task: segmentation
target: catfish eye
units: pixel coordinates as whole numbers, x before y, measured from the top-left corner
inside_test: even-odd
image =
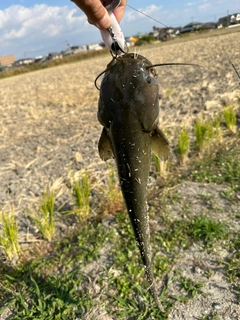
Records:
[[[151,77],[157,77],[157,73],[155,68],[152,68],[149,70],[151,75],[153,76]]]
[[[152,80],[150,76],[147,76],[146,80],[148,84],[149,83],[150,84]]]

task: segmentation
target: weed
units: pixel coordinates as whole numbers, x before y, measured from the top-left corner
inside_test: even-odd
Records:
[[[57,319],[61,320],[74,319],[82,315],[92,307],[93,303],[90,295],[88,291],[81,287],[82,278],[75,270],[62,275],[53,275],[43,278],[37,274],[24,273],[21,279],[16,279],[14,275],[10,276],[5,279],[5,285],[11,296],[11,303],[10,307],[15,314],[11,319],[31,319],[48,320]],[[3,309],[1,309],[0,314],[2,313]],[[10,287],[15,287],[14,290]]]
[[[54,191],[47,187],[43,193],[41,202],[39,203],[35,212],[28,212],[27,215],[32,219],[39,229],[45,238],[49,241],[53,239],[55,232],[55,216],[54,218],[55,212],[54,213],[55,196]]]
[[[191,171],[191,176],[193,180],[198,181],[213,183],[219,183],[217,184],[228,183],[231,187],[232,191],[240,191],[240,160],[239,145],[239,141],[240,140],[236,139],[225,145],[223,145],[214,153],[212,153],[210,157],[205,157],[204,159],[200,159],[197,164],[194,164],[194,170]]]
[[[236,192],[234,190],[231,186],[229,186],[225,188],[221,193],[222,196],[231,201],[232,200],[234,200],[236,196]]]
[[[104,213],[104,215],[111,214],[115,214],[121,212],[124,208],[124,203],[121,191],[118,185],[118,179],[115,173],[115,168],[111,162],[108,166],[108,188],[106,189],[101,188],[101,190],[105,193],[106,197],[106,201],[104,202],[102,210]]]
[[[222,262],[224,263],[226,267],[226,271],[227,275],[229,281],[233,283],[238,283],[240,279],[240,236],[238,232],[237,234],[233,234],[233,235],[230,246],[233,252],[227,260]]]
[[[199,118],[200,119],[197,119],[194,126],[196,142],[196,145],[199,151],[202,152],[208,149],[209,146],[214,133],[212,125],[213,124],[209,121],[205,121]]]
[[[171,87],[168,87],[166,91],[166,95],[168,98],[169,100],[171,98],[172,94],[173,91]]]
[[[84,265],[99,258],[99,251],[102,247],[105,241],[110,241],[108,240],[113,239],[114,233],[111,229],[106,231],[106,229],[105,231],[102,224],[100,224],[86,223],[84,230],[78,235],[78,248],[79,246],[78,261],[79,261]]]
[[[180,162],[183,166],[186,162],[188,153],[189,150],[190,140],[189,134],[186,128],[187,127],[183,127],[180,131],[180,133],[178,139],[178,143],[177,148],[180,155]]]
[[[0,219],[2,223],[2,229],[0,233],[0,244],[3,248],[8,258],[11,259],[15,256],[17,256],[20,251],[21,251],[20,246],[18,240],[18,227],[17,223],[15,219],[15,215],[14,208],[12,208],[10,212],[5,213],[1,211]]]
[[[222,143],[223,141],[221,125],[222,118],[222,114],[220,112],[212,121],[212,125],[214,129],[214,135],[217,141],[217,143]]]
[[[214,240],[227,238],[227,234],[226,225],[222,222],[211,219],[204,215],[200,216],[198,216],[193,218],[190,222],[189,228],[188,231],[188,235],[190,236],[196,241],[202,240],[206,243],[212,242]]]
[[[166,176],[167,172],[167,161],[164,161],[160,159],[153,153],[152,154],[152,159],[155,169],[156,174],[162,176]]]
[[[80,171],[75,174],[74,176],[73,172],[71,172],[72,182],[71,191],[71,195],[75,206],[75,210],[73,211],[77,213],[80,220],[84,220],[89,217],[90,210],[90,206],[89,202],[91,187],[90,189],[89,177],[88,173],[85,171]]]
[[[227,126],[230,131],[234,134],[236,134],[237,127],[236,126],[236,113],[232,105],[228,104],[224,111],[224,118]]]
[[[204,317],[199,318],[199,320],[215,320],[220,319],[218,314],[215,312],[213,313],[211,313],[207,315],[202,316]]]
[[[203,192],[199,194],[199,198],[203,200],[208,200],[206,201],[213,199],[213,194],[211,193],[205,193]]]
[[[204,282],[200,281],[195,282],[191,279],[183,276],[181,276],[178,280],[181,286],[181,290],[183,290],[188,294],[189,298],[194,298],[196,294],[203,294],[203,291],[201,290],[204,286]]]

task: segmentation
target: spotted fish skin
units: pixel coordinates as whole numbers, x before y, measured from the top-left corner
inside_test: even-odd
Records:
[[[104,160],[115,158],[119,176],[120,184],[134,232],[137,245],[138,245],[145,270],[146,277],[152,294],[156,303],[162,308],[159,301],[152,271],[152,265],[150,247],[149,218],[147,208],[146,190],[150,168],[151,156],[151,148],[161,159],[165,160],[169,158],[170,154],[169,142],[159,127],[159,92],[158,77],[155,68],[151,68],[151,62],[141,55],[126,54],[112,61],[108,66],[100,87],[100,94],[98,110],[98,119],[103,128],[98,147],[100,156]]]

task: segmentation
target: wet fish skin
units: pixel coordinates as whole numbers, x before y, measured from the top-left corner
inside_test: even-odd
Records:
[[[99,153],[101,158],[106,161],[111,158],[115,158],[122,191],[135,235],[136,242],[139,248],[144,267],[147,280],[150,286],[150,290],[158,306],[162,309],[155,286],[152,270],[152,265],[150,247],[149,217],[147,210],[147,206],[146,191],[151,159],[151,148],[160,157],[165,160],[169,157],[170,153],[169,143],[167,139],[160,129],[158,124],[159,118],[158,78],[155,68],[145,68],[151,66],[151,62],[144,57],[139,55],[137,57],[133,54],[126,54],[114,60],[108,65],[109,71],[106,72],[101,84],[98,111],[98,120],[104,126],[99,142]]]

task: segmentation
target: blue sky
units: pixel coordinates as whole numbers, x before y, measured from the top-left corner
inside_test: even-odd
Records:
[[[56,1],[46,0],[6,0],[0,2],[0,55],[14,54],[17,59],[25,57],[34,57],[55,51],[60,51],[67,48],[67,43],[74,45],[91,44],[89,43],[101,42],[101,37],[98,29],[88,23],[86,18],[80,9],[78,9],[74,3],[69,0],[60,0]],[[240,0],[194,0],[186,1],[182,0],[166,1],[148,0],[150,1],[136,0],[128,0],[128,4],[142,11],[163,23],[170,26],[183,26],[193,20],[202,22],[215,21],[220,17],[240,11]],[[139,33],[151,32],[153,25],[161,27],[161,25],[127,7],[121,26],[125,36],[130,36]]]

